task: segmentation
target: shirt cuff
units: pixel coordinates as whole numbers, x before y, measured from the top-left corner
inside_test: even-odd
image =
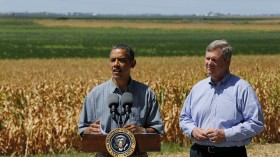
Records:
[[[231,128],[227,129],[224,130],[225,134],[226,141],[233,141],[233,135],[234,137],[233,129]]]
[[[80,136],[83,136],[84,135],[83,132],[86,128],[87,127],[83,128],[80,128],[78,131]]]
[[[192,133],[193,129],[197,127],[198,126],[192,125],[194,126],[190,126],[189,130],[187,130],[186,134],[187,132],[187,136],[188,134],[190,138],[193,138]]]

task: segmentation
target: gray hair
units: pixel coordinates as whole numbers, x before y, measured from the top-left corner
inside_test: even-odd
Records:
[[[224,60],[231,59],[232,53],[232,48],[229,43],[225,40],[216,40],[212,42],[207,46],[206,51],[207,52],[211,52],[219,48],[220,50],[221,48],[222,55],[224,59]]]
[[[127,54],[130,60],[134,60],[134,50],[132,48],[125,44],[118,44],[114,46],[113,46],[111,50],[118,49],[125,49],[126,51],[126,56]]]

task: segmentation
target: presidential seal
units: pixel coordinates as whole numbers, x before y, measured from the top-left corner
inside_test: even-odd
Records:
[[[106,138],[106,148],[109,153],[113,156],[116,157],[127,157],[133,154],[134,151],[136,146],[136,141],[134,136],[132,132],[124,128],[119,128],[115,129],[108,134]]]

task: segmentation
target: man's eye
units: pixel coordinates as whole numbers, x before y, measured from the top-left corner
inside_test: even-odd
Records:
[[[126,61],[126,59],[119,59],[119,60],[121,63],[125,63]]]
[[[110,59],[110,62],[115,62],[116,59]]]

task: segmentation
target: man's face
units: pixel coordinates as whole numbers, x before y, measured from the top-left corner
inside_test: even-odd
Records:
[[[206,71],[209,76],[211,76],[212,80],[217,81],[217,82],[222,80],[223,78],[227,73],[229,68],[230,62],[230,60],[226,60],[222,57],[222,53],[220,48],[217,49],[211,52],[206,51],[205,61]]]
[[[112,75],[114,79],[127,79],[130,75],[130,71],[135,65],[135,60],[131,60],[130,61],[129,56],[126,55],[126,50],[124,49],[113,49],[110,54],[110,63]]]

